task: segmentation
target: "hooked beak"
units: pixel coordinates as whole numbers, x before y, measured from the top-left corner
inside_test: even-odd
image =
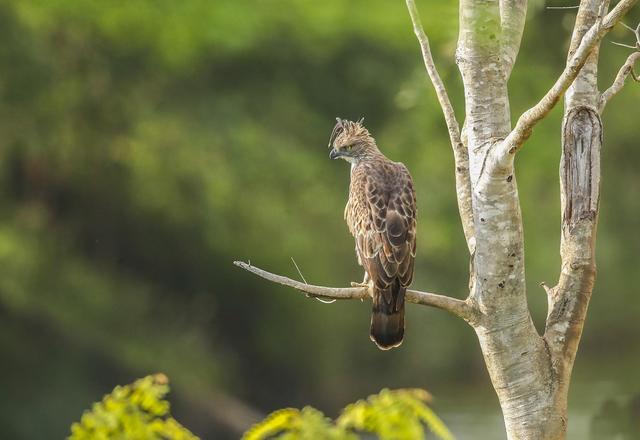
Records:
[[[334,148],[329,152],[329,158],[334,160],[335,159],[339,158],[341,155],[339,151]]]

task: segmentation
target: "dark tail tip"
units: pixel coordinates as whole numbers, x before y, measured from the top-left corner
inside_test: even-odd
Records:
[[[400,346],[402,344],[404,333],[404,306],[399,311],[389,314],[379,310],[374,310],[372,314],[371,321],[370,338],[380,349],[385,350]]]

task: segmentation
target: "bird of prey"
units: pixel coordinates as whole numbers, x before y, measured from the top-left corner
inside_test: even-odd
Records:
[[[370,332],[370,338],[381,349],[386,350],[401,345],[404,334],[405,291],[412,282],[416,249],[416,199],[411,175],[403,163],[390,161],[378,148],[374,139],[360,121],[356,122],[336,118],[337,122],[332,132],[329,143],[331,159],[341,158],[351,163],[351,172],[349,196],[344,215],[350,231],[355,239],[355,248],[359,265],[365,269],[364,282],[351,284],[368,287],[373,301]]]

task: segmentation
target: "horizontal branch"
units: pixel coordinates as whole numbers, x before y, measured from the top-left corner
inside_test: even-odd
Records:
[[[633,52],[627,59],[617,74],[615,79],[611,86],[603,92],[600,98],[598,108],[599,113],[602,114],[603,111],[609,100],[614,96],[622,89],[630,73],[635,81],[639,81],[639,78],[634,73],[633,69],[635,64],[640,58],[640,52]]]
[[[367,287],[351,287],[343,288],[312,285],[297,281],[280,275],[274,274],[242,261],[234,261],[234,265],[239,267],[272,282],[293,288],[313,297],[325,299],[360,299],[360,300],[371,299]],[[449,312],[470,322],[474,321],[476,314],[475,309],[466,301],[461,300],[438,294],[412,290],[407,290],[405,296],[407,302],[435,307]]]
[[[622,18],[635,4],[638,0],[621,0],[605,17],[600,19],[587,31],[574,54],[567,63],[565,68],[553,86],[537,104],[522,114],[518,120],[515,127],[497,149],[494,163],[501,163],[508,158],[512,158],[515,153],[530,135],[533,127],[551,111],[568,88],[575,79],[593,49],[602,39]]]

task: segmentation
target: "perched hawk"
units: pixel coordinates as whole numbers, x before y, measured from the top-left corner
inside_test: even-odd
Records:
[[[380,152],[374,139],[360,121],[354,122],[338,118],[329,141],[331,159],[341,158],[351,163],[351,176],[349,196],[344,215],[350,231],[355,239],[355,246],[358,262],[365,270],[363,285],[369,286],[373,297],[370,337],[380,349],[388,349],[399,346],[402,342],[404,333],[404,298],[407,287],[412,283],[416,250],[416,200],[411,176],[404,164],[391,161]]]

